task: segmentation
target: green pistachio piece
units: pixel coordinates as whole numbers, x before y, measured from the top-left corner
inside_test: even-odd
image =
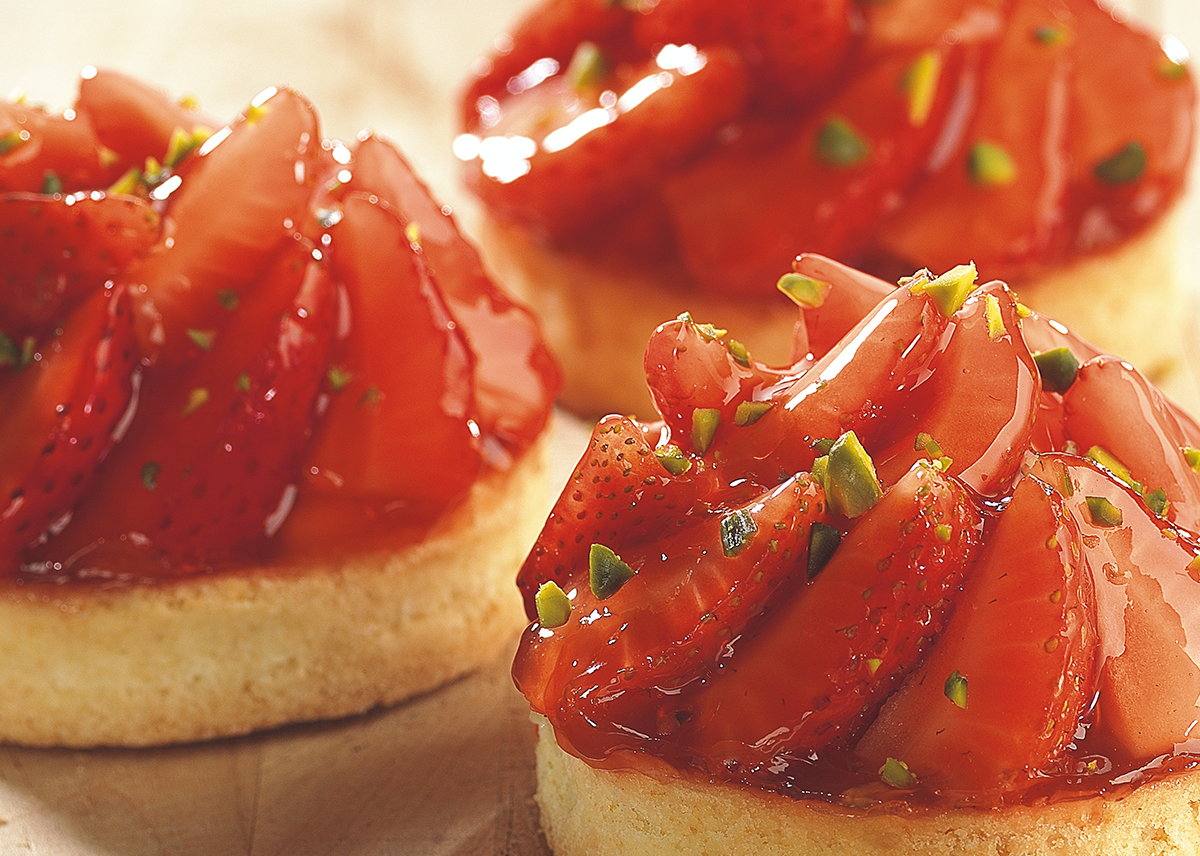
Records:
[[[719,524],[722,547],[725,557],[733,557],[739,554],[757,531],[757,525],[749,511],[743,509],[739,509],[722,517]]]
[[[191,153],[198,148],[212,136],[213,130],[204,126],[196,126],[190,133],[177,126],[173,131],[168,144],[168,149],[164,158],[165,167],[173,168]]]
[[[938,524],[935,528],[935,537],[942,543],[949,543],[953,536],[953,527],[947,524]]]
[[[993,295],[988,294],[985,301],[985,314],[988,330],[989,339],[995,341],[1001,338],[1007,333],[998,299]]]
[[[219,290],[215,296],[220,306],[227,311],[234,311],[240,304],[240,296],[238,290],[231,288]]]
[[[822,438],[815,441],[811,444],[811,448],[815,450],[818,454],[823,456],[828,454],[837,438]]]
[[[27,142],[30,138],[28,131],[17,129],[9,132],[0,137],[0,156],[6,155]]]
[[[909,104],[908,116],[910,124],[914,127],[924,126],[929,117],[937,90],[941,69],[941,58],[939,53],[933,50],[929,50],[922,53],[905,72],[902,83],[903,89],[908,96]]]
[[[216,335],[216,331],[212,330],[202,330],[190,328],[186,330],[186,334],[193,343],[202,350],[206,352],[211,351],[215,342]]]
[[[539,622],[544,628],[555,628],[564,625],[569,619],[572,607],[568,597],[554,581],[548,581],[540,586],[535,596],[535,605]]]
[[[768,401],[747,401],[739,403],[736,409],[734,421],[736,427],[744,427],[755,423],[772,408],[773,404]]]
[[[851,518],[857,517],[874,507],[882,496],[882,488],[878,480],[872,460],[852,430],[838,438],[829,452],[826,478],[828,499],[831,510]]]
[[[1182,449],[1187,464],[1194,472],[1200,472],[1200,449],[1189,446]]]
[[[950,318],[961,307],[972,290],[976,281],[977,273],[974,263],[957,266],[930,281],[916,279],[910,287],[911,293],[925,293],[932,299],[944,317]]]
[[[1059,393],[1065,393],[1074,382],[1078,373],[1080,363],[1066,346],[1034,354],[1033,358],[1040,374],[1043,386],[1047,390]]]
[[[1169,504],[1165,491],[1162,487],[1153,490],[1145,492],[1143,498],[1148,508],[1157,515],[1161,517],[1165,517]]]
[[[54,195],[63,193],[63,186],[60,177],[54,172],[49,170],[44,173],[41,193],[45,195]]]
[[[340,392],[352,381],[354,377],[353,373],[341,366],[331,366],[327,373],[327,379],[333,392]]]
[[[918,432],[914,445],[914,450],[919,452],[924,451],[932,458],[937,458],[942,457],[944,453],[941,447],[931,435],[925,432]]]
[[[577,92],[600,86],[610,72],[610,63],[604,54],[594,42],[584,41],[577,46],[565,72],[565,78],[571,89]]]
[[[593,595],[603,601],[615,594],[634,576],[634,571],[609,548],[600,544],[592,544],[589,553],[589,583]]]
[[[141,480],[143,485],[149,490],[155,490],[157,486],[157,480],[162,468],[158,462],[148,461],[143,464],[141,471]]]
[[[1143,488],[1141,484],[1134,480],[1128,467],[1114,455],[1103,447],[1095,445],[1088,450],[1085,456],[1103,466],[1121,481],[1138,492],[1142,492]]]
[[[734,360],[741,365],[747,367],[750,365],[750,355],[748,350],[745,345],[736,340],[731,340],[727,343],[727,347]]]
[[[240,392],[246,393],[250,392],[251,386],[250,377],[247,372],[240,372],[235,381],[235,388]]]
[[[1120,527],[1123,523],[1123,516],[1121,510],[1105,497],[1088,496],[1084,498],[1092,521],[1097,527],[1112,528]]]
[[[208,401],[210,396],[207,388],[202,387],[192,388],[181,415],[186,416],[200,408]]]
[[[15,366],[19,365],[20,357],[20,351],[11,337],[6,334],[0,333],[0,366]]]
[[[815,459],[811,469],[811,475],[816,482],[821,485],[824,490],[828,493],[828,467],[829,459],[827,454]]]
[[[729,332],[724,329],[715,327],[712,323],[699,323],[693,321],[688,313],[686,320],[693,325],[696,330],[702,337],[708,341],[718,340]],[[680,319],[683,320],[683,315]]]
[[[1093,170],[1096,177],[1103,183],[1113,185],[1130,183],[1137,180],[1145,170],[1146,164],[1146,152],[1142,145],[1135,141],[1131,141],[1122,149],[1096,165]]]
[[[361,395],[358,402],[358,407],[376,410],[382,402],[384,398],[384,394],[376,384],[371,384]]]
[[[959,708],[966,709],[968,705],[968,686],[967,679],[956,669],[947,678],[944,685],[944,695]]]
[[[812,309],[822,306],[832,287],[830,283],[802,276],[795,273],[789,273],[782,276],[777,283],[777,288],[800,307]]]
[[[968,168],[971,179],[975,184],[983,186],[1005,186],[1013,183],[1017,177],[1017,168],[1014,160],[1007,150],[996,144],[984,140],[972,146],[968,155]]]
[[[141,170],[136,167],[130,167],[127,171],[114,182],[108,189],[108,193],[129,195],[135,193],[141,180]]]
[[[1060,25],[1043,25],[1035,28],[1033,32],[1033,36],[1036,41],[1043,45],[1050,46],[1060,45],[1066,42],[1068,34],[1068,30],[1064,27]]]
[[[885,784],[898,789],[907,789],[916,784],[917,778],[909,769],[907,765],[902,761],[889,757],[879,771],[880,778]]]
[[[810,527],[809,555],[807,569],[807,578],[811,580],[816,578],[829,562],[840,545],[841,536],[838,529],[830,525],[816,521]]]
[[[697,408],[692,415],[692,423],[691,438],[693,449],[702,456],[708,449],[711,444],[720,421],[720,411],[714,408]]]
[[[667,472],[676,476],[681,475],[691,469],[692,463],[682,452],[678,446],[672,444],[655,449],[656,458]]]
[[[852,167],[864,161],[870,155],[870,145],[844,118],[834,117],[828,120],[818,133],[816,144],[816,154],[819,160],[833,167]]]
[[[1158,74],[1165,79],[1173,81],[1185,79],[1186,75],[1186,62],[1181,62],[1171,59],[1167,59],[1160,63],[1158,67]]]

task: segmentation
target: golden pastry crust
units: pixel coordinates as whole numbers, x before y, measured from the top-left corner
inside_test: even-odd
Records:
[[[36,746],[147,746],[235,735],[286,723],[340,717],[398,701],[432,689],[510,652],[524,619],[512,579],[543,522],[550,498],[547,480],[548,434],[508,472],[493,474],[478,482],[465,502],[443,520],[423,542],[388,554],[357,557],[329,566],[238,573],[64,592],[54,586],[6,584],[0,590],[0,740]]]
[[[647,419],[656,417],[646,386],[642,357],[651,334],[658,325],[688,311],[696,321],[716,325],[747,346],[757,360],[778,366],[790,364],[791,333],[798,316],[796,307],[780,294],[762,298],[733,298],[695,291],[682,269],[665,265],[653,270],[600,265],[590,256],[557,251],[542,245],[523,230],[486,217],[472,226],[482,253],[495,275],[541,314],[546,336],[563,367],[564,390],[559,399],[568,408],[587,417],[619,412]],[[1162,378],[1178,365],[1182,339],[1183,297],[1176,278],[1179,205],[1151,228],[1107,255],[1085,258],[1037,280],[1014,287],[1023,302],[1042,313],[1060,319],[1083,338],[1138,365],[1150,378]],[[982,281],[992,278],[986,270],[979,271]]]
[[[670,854],[721,854],[725,856],[841,856],[845,854],[927,854],[931,856],[1043,856],[1084,853],[1112,856],[1181,856],[1200,852],[1200,773],[1181,774],[1141,786],[1119,800],[1098,798],[1000,810],[954,810],[915,815],[869,814],[822,803],[806,802],[725,785],[658,780],[638,773],[596,770],[558,748],[548,722],[541,722],[537,753],[538,799],[543,829],[556,856],[666,856]]]

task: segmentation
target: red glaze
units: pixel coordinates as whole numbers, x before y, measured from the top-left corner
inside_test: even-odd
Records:
[[[561,746],[594,765],[698,776],[859,806],[994,805],[1093,796],[1194,763],[1200,702],[1200,540],[1191,511],[1200,477],[1191,467],[1193,428],[1136,371],[1018,306],[1002,282],[971,289],[960,307],[939,308],[925,290],[933,276],[923,271],[884,298],[830,350],[778,371],[739,359],[722,331],[683,318],[658,328],[647,351],[646,372],[663,421],[643,426],[614,416],[603,423],[518,578],[531,622],[514,663],[514,677],[535,711],[549,717]],[[825,304],[802,313],[804,324],[845,327],[846,308],[880,298],[879,282],[820,257],[805,257],[796,266],[832,285]],[[727,557],[716,520],[741,508],[769,527],[780,551]],[[822,498],[866,495],[848,484],[870,484],[863,467],[840,468],[850,429],[874,462],[880,498],[848,516]],[[635,573],[616,594],[602,602],[589,586],[589,560],[595,543],[613,550]],[[1084,364],[1064,392],[1047,387],[1031,351],[1069,347]],[[1085,442],[1103,446],[1138,478],[1162,484],[1166,506],[1083,455]],[[542,626],[534,595],[551,579],[567,594],[572,612],[562,626]],[[841,539],[825,565],[812,558],[815,544],[835,531]],[[781,492],[813,502],[805,514],[779,513]],[[946,680],[956,671],[965,679],[965,708],[947,696]],[[911,782],[881,776],[888,757],[907,763]],[[711,440],[695,431],[694,413],[719,414]],[[736,417],[751,403],[758,419]]]
[[[563,0],[543,3],[498,43],[505,47],[479,62],[464,99],[464,135],[457,146],[467,180],[497,217],[523,225],[541,239],[609,264],[625,256],[642,266],[648,251],[681,268],[699,288],[730,294],[765,294],[795,255],[814,251],[847,259],[892,281],[924,265],[946,270],[967,246],[980,266],[1018,286],[1051,266],[1110,249],[1153,223],[1178,198],[1184,182],[1194,125],[1195,87],[1188,69],[1173,62],[1158,39],[1116,19],[1095,0],[891,0],[887,3],[820,0],[726,4],[695,0],[597,5]],[[541,142],[585,109],[625,91],[634,72],[670,45],[689,45],[710,58],[710,68],[655,94],[656,120],[630,111],[568,146],[548,152]],[[578,88],[566,71],[577,45],[595,45],[610,61]],[[478,154],[524,148],[519,178]],[[729,68],[745,66],[744,97],[736,97]],[[980,145],[994,148],[987,167],[971,168]],[[834,118],[854,134],[822,135]]]
[[[154,165],[117,195],[94,176],[74,195],[37,193],[40,185],[0,195],[0,239],[13,259],[0,283],[8,295],[0,319],[6,423],[3,457],[12,501],[0,521],[1,576],[64,582],[99,577],[138,580],[266,566],[281,568],[414,543],[487,472],[507,469],[543,430],[559,378],[534,319],[486,280],[477,257],[392,145],[364,135],[357,152],[321,139],[315,110],[295,91],[269,89],[229,126],[206,137],[207,120],[124,75],[101,71],[85,78],[73,121],[36,113],[38,169],[75,176],[75,164],[95,160]],[[161,170],[177,127],[197,145]],[[0,155],[0,186],[17,188],[30,167],[8,169]],[[93,115],[98,136],[78,137]]]

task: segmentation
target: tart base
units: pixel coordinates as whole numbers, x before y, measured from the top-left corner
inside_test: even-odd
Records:
[[[541,244],[526,231],[485,216],[473,223],[471,228],[494,275],[542,315],[544,331],[563,368],[564,389],[559,402],[577,414],[593,417],[613,412],[657,419],[646,386],[642,357],[653,329],[687,311],[700,323],[713,323],[747,346],[754,357],[773,367],[791,363],[791,336],[799,311],[782,295],[736,298],[695,291],[681,267],[665,264],[653,269],[625,268],[592,255],[556,251]],[[1077,261],[1042,278],[1014,286],[1024,304],[1061,321],[1101,349],[1131,361],[1146,375],[1158,381],[1179,366],[1184,315],[1183,295],[1176,282],[1179,204],[1149,229],[1110,253]],[[981,280],[993,278],[982,269]]]
[[[150,584],[88,587],[6,583],[0,589],[0,741],[35,746],[150,746],[230,736],[290,723],[347,716],[426,692],[501,656],[514,645],[525,617],[512,581],[549,508],[548,433],[507,472],[491,474],[476,484],[463,504],[446,517],[423,542],[385,554],[350,558],[334,566],[247,570]]]
[[[932,856],[995,856],[1092,853],[1110,856],[1195,856],[1200,850],[1200,773],[1183,774],[1142,785],[1120,800],[1092,799],[999,810],[963,810],[914,815],[869,813],[723,785],[659,780],[634,772],[597,770],[558,748],[549,724],[541,720],[537,752],[537,798],[546,839],[557,856],[665,856],[669,854],[718,854],[725,856],[840,856],[844,854],[928,854]]]

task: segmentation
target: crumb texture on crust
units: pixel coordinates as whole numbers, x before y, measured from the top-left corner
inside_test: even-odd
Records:
[[[556,856],[792,856],[898,856],[904,854],[939,856],[1073,856],[1086,853],[1119,856],[1195,856],[1200,852],[1200,774],[1193,773],[1141,787],[1121,801],[1090,800],[999,811],[960,811],[920,817],[861,814],[826,806],[816,808],[778,796],[751,792],[728,786],[659,781],[636,773],[598,771],[564,752],[556,745],[549,724],[541,723],[537,752],[538,800],[543,830]]]
[[[685,273],[676,267],[640,270],[542,246],[524,230],[484,216],[471,225],[491,272],[540,313],[547,339],[563,366],[564,388],[559,400],[570,410],[588,417],[616,413],[656,418],[647,390],[642,358],[653,329],[687,311],[699,322],[716,324],[748,347],[754,357],[772,366],[790,365],[792,329],[798,317],[796,307],[781,295],[757,299],[723,297],[691,289]],[[1161,379],[1179,366],[1185,309],[1176,274],[1180,216],[1178,205],[1156,224],[1111,253],[1083,259],[1015,289],[1022,301],[1041,313],[1057,319],[1100,348],[1127,359],[1152,378]],[[982,280],[993,278],[983,269]]]
[[[230,736],[288,723],[346,716],[425,692],[500,657],[513,646],[525,619],[512,579],[544,520],[549,503],[545,437],[509,471],[479,481],[466,502],[421,543],[390,554],[356,557],[333,567],[314,567],[278,573],[238,573],[58,596],[53,586],[5,585],[0,591],[0,741],[37,746],[147,746]]]

